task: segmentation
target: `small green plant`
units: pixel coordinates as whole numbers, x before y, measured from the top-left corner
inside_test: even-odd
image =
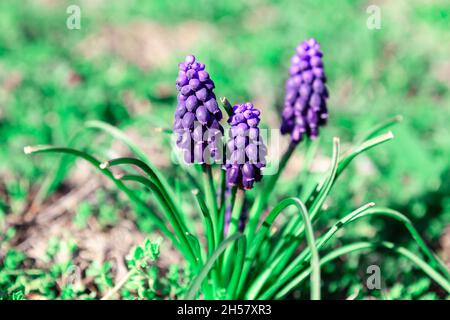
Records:
[[[113,280],[111,274],[111,270],[112,266],[110,262],[106,262],[100,265],[97,261],[94,261],[89,267],[86,271],[87,276],[90,276],[94,277],[94,281],[98,288],[100,293],[104,293],[109,289],[113,287]]]
[[[342,152],[339,138],[333,138],[330,167],[318,183],[300,199],[294,193],[270,208],[268,202],[286,165],[293,154],[299,150],[308,154],[316,148],[315,141],[299,144],[304,139],[316,139],[328,116],[325,101],[328,96],[321,59],[316,42],[309,40],[297,50],[300,57],[294,59],[283,115],[282,133],[290,133],[291,144],[280,158],[279,170],[271,175],[264,176],[266,148],[260,137],[259,111],[250,103],[231,106],[227,99],[220,99],[222,111],[218,106],[213,90],[214,85],[203,65],[190,56],[181,64],[177,87],[179,91],[179,103],[175,114],[174,131],[178,146],[187,165],[179,164],[185,174],[177,180],[189,179],[186,195],[156,167],[145,153],[119,129],[101,121],[89,121],[87,128],[100,130],[127,145],[137,157],[122,157],[104,161],[85,151],[66,147],[42,146],[25,147],[26,154],[63,153],[84,159],[108,178],[128,197],[137,210],[145,211],[157,229],[184,257],[189,276],[185,277],[189,283],[180,285],[179,270],[173,270],[166,275],[177,289],[166,292],[170,286],[158,285],[158,270],[155,263],[159,255],[159,245],[149,241],[134,249],[129,260],[127,275],[105,294],[104,299],[114,298],[119,291],[126,299],[136,292],[139,298],[154,299],[165,297],[192,299],[283,299],[309,279],[310,299],[321,299],[321,267],[347,254],[381,249],[406,257],[446,291],[450,294],[450,272],[444,264],[427,246],[409,219],[399,212],[367,203],[345,215],[323,232],[314,231],[314,225],[325,212],[325,202],[337,180],[354,159],[364,152],[393,139],[393,134],[388,129],[400,121],[398,116],[377,125],[351,147]],[[401,224],[417,245],[418,253],[388,241],[377,242],[360,241],[347,244],[322,254],[336,234],[351,224],[368,217],[380,217]],[[231,156],[222,154],[223,141],[222,110],[229,115],[229,134],[225,149],[232,145]],[[136,186],[148,189],[160,211],[152,211]],[[102,292],[111,284],[107,268],[100,267]],[[214,129],[214,136],[207,141],[198,136],[197,128],[202,131]],[[313,70],[299,67],[307,53]],[[239,144],[246,148],[243,163],[239,163]],[[194,201],[196,206],[188,206],[198,214],[190,216],[185,208]],[[252,149],[252,140],[263,150],[262,155]],[[112,167],[124,167],[123,174],[113,174]],[[193,228],[199,221],[205,226],[201,232]],[[207,149],[213,161],[209,163],[204,155]],[[224,168],[219,168],[218,161],[225,159]],[[240,129],[251,138],[241,138]],[[283,213],[288,219],[278,219]],[[194,146],[189,145],[190,140],[195,140]],[[194,128],[196,120],[201,124]],[[313,156],[305,156],[312,162]],[[390,294],[395,298],[395,290]],[[309,83],[310,87],[301,87]]]
[[[57,299],[87,299],[92,298],[92,295],[86,294],[85,289],[80,281],[81,273],[79,268],[74,265],[73,257],[76,247],[74,243],[70,241],[61,241],[60,239],[50,238],[47,245],[42,261],[49,263],[49,269],[32,269],[28,267],[31,259],[22,252],[14,249],[8,249],[0,265],[0,299],[21,299],[32,295],[37,298]]]
[[[161,271],[156,264],[160,254],[160,247],[159,242],[151,242],[148,238],[143,244],[132,249],[127,260],[128,272],[120,281],[103,296],[103,300],[111,299],[120,293],[120,296],[126,299],[163,299],[170,298],[174,299],[182,297],[185,292],[186,285],[185,278],[190,278],[189,274],[181,274],[178,266],[174,265],[170,266],[166,274],[162,274]]]

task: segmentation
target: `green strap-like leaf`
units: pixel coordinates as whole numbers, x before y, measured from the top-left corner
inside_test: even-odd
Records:
[[[123,184],[123,182],[115,178],[113,174],[106,168],[101,168],[101,162],[91,155],[83,151],[71,148],[59,147],[44,145],[39,145],[35,146],[28,146],[23,149],[26,154],[53,153],[60,153],[72,155],[83,159],[89,162],[92,166],[98,170],[106,176],[135,203],[141,208],[144,209],[150,213],[149,217],[155,224],[165,236],[174,241],[174,245],[177,245],[177,242],[170,231],[169,231],[160,217],[154,213],[148,210],[147,206],[142,201],[142,200]]]
[[[309,213],[312,221],[321,209],[325,200],[328,195],[335,180],[337,173],[339,160],[340,144],[339,138],[335,137],[333,140],[333,152],[330,172],[322,187],[321,187],[317,197],[309,208]]]
[[[131,151],[136,154],[139,158],[147,163],[151,166],[151,162],[143,150],[139,147],[130,139],[128,137],[123,131],[105,122],[101,121],[94,120],[92,121],[87,121],[84,125],[88,128],[93,128],[101,130],[107,133],[117,140],[121,141],[130,148]]]
[[[431,267],[428,263],[406,248],[398,246],[393,243],[384,241],[380,243],[362,242],[358,242],[335,249],[330,253],[326,255],[321,259],[320,264],[323,265],[344,255],[354,252],[365,250],[374,250],[380,247],[398,254],[405,257],[415,264],[414,265],[420,269],[450,294],[450,283],[444,277]],[[276,294],[275,299],[283,299],[288,293],[297,287],[302,281],[306,279],[311,272],[311,268],[308,268],[291,281],[281,290]],[[272,297],[264,293],[260,298],[263,299],[269,299]]]
[[[336,232],[348,224],[364,217],[375,216],[381,216],[394,219],[403,224],[410,233],[413,239],[418,245],[421,250],[430,260],[435,268],[439,268],[445,276],[449,279],[449,270],[441,260],[433,254],[433,252],[428,248],[423,240],[408,218],[402,214],[391,209],[383,208],[371,208],[374,204],[370,203],[347,215],[335,223],[317,242],[317,246],[319,250],[336,234]],[[299,272],[302,270],[310,255],[309,249],[308,248],[295,258],[278,278],[278,281],[271,286],[265,293],[270,296],[275,292]]]
[[[188,236],[196,238],[192,234],[187,231],[185,227],[181,222],[173,208],[160,188],[154,183],[151,180],[139,175],[127,175],[123,177],[122,176],[121,180],[128,181],[133,181],[141,183],[153,191],[158,204],[162,209],[165,214],[165,216],[170,222],[179,240],[183,250],[182,251],[187,258],[192,262],[196,264],[200,261],[201,257],[201,253],[192,245],[194,242],[189,240]],[[123,159],[134,160],[130,158],[129,158],[119,158]],[[141,161],[137,159],[133,159],[136,160]],[[103,168],[105,166],[102,164]]]
[[[301,217],[302,217],[305,228],[308,247],[312,251],[311,266],[313,271],[311,275],[311,300],[320,300],[320,271],[319,256],[314,236],[314,233],[310,217],[306,208],[302,202],[297,198],[289,198],[280,202],[271,212],[264,222],[254,241],[255,245],[251,250],[251,254],[248,258],[253,258],[259,249],[262,242],[271,225],[279,214],[287,207],[293,205],[298,209]],[[255,299],[268,278],[264,274],[258,278],[251,286],[246,296],[247,299]],[[242,288],[243,282],[242,280],[240,287]],[[246,259],[248,263],[251,263],[251,259],[250,261]]]
[[[317,192],[314,198],[314,200],[309,203],[309,214],[312,221],[314,221],[321,210],[335,180],[339,161],[340,141],[336,136],[333,140],[333,150],[330,168],[325,180],[321,185],[317,187]],[[287,228],[283,231],[281,243],[276,248],[277,252],[272,254],[271,259],[267,260],[267,264],[273,264],[274,260],[278,262],[277,270],[281,270],[287,262],[287,260],[281,263],[282,256],[277,253],[286,245],[288,246],[287,251],[289,256],[296,250],[303,236],[305,227],[302,223],[302,216],[297,216],[293,218],[293,222],[289,224]]]
[[[336,176],[339,176],[348,165],[355,157],[364,152],[372,148],[388,141],[392,140],[394,137],[393,133],[390,130],[389,132],[366,141],[363,143],[358,147],[352,150],[350,154],[344,157],[340,162],[337,171]]]
[[[235,262],[234,267],[228,288],[227,293],[227,299],[231,299],[236,298],[235,293],[242,275],[242,270],[245,259],[247,244],[246,237],[243,237],[238,240],[237,249],[237,253]]]
[[[279,276],[279,281],[277,281],[277,285],[280,286],[303,268],[310,253],[309,249],[306,249],[300,254],[295,257],[287,266],[276,260],[273,264],[275,268],[276,268],[282,265],[282,272]],[[344,226],[346,222],[351,220],[351,218],[362,214],[368,210],[376,204],[371,202],[355,210],[342,219],[337,222],[328,232],[317,241],[317,246],[319,251],[330,237],[336,233],[338,229]],[[299,247],[296,245],[287,250],[289,252],[283,253],[290,258],[295,251]],[[273,275],[278,276],[278,272],[274,272]],[[293,243],[297,242],[291,240]]]
[[[132,141],[128,137],[122,130],[107,123],[100,121],[89,121],[85,123],[85,127],[91,128],[95,128],[101,130],[110,135],[114,138],[122,142],[129,147],[131,151],[135,153],[149,168],[152,175],[154,174],[157,178],[161,186],[167,194],[169,198],[173,200],[175,206],[179,207],[179,204],[175,203],[176,198],[173,190],[170,186],[165,176],[152,162],[147,156],[144,151],[140,148]]]
[[[222,241],[217,248],[209,258],[197,276],[193,281],[186,295],[186,299],[190,300],[194,300],[204,280],[207,276],[214,264],[217,259],[228,246],[238,239],[244,235],[237,233]]]
[[[401,115],[397,115],[393,117],[384,121],[372,128],[367,132],[361,136],[361,137],[358,141],[360,142],[355,145],[359,145],[370,139],[375,137],[381,133],[383,131],[397,124],[403,120],[403,118]]]
[[[374,147],[391,140],[394,138],[392,132],[389,132],[371,139],[364,142],[356,148],[350,149],[350,152],[346,155],[339,161],[335,176],[333,183],[335,182],[340,175],[351,162],[352,160],[360,154]],[[317,185],[317,187],[313,190],[309,196],[306,201],[306,206],[311,208],[311,204],[315,202],[321,189],[321,185]]]

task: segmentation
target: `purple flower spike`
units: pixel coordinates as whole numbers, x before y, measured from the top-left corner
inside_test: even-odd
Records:
[[[282,134],[290,134],[292,142],[296,144],[300,142],[306,134],[311,140],[317,138],[319,133],[319,127],[325,125],[328,117],[328,113],[326,101],[328,97],[328,91],[326,87],[326,79],[322,59],[322,54],[319,43],[314,39],[310,39],[305,41],[297,47],[296,53],[291,60],[291,66],[289,70],[289,78],[286,83],[286,92],[282,117],[281,130]]]
[[[205,163],[210,164],[217,160],[221,159],[221,154],[222,146],[220,145],[223,134],[223,128],[219,122],[222,118],[222,114],[218,106],[214,92],[214,83],[205,69],[205,65],[197,61],[193,54],[186,57],[185,61],[179,64],[179,72],[176,82],[176,86],[178,93],[178,104],[174,116],[174,132],[176,136],[177,147],[182,150],[184,158],[187,164],[197,163],[201,164]]]
[[[225,167],[227,176],[227,182],[229,186],[236,186],[243,189],[251,189],[256,181],[257,182],[262,179],[261,170],[266,164],[265,159],[267,150],[260,135],[258,125],[260,121],[260,111],[254,107],[252,103],[236,105],[232,108],[234,113],[228,121],[231,126],[229,133],[230,139],[227,144]]]

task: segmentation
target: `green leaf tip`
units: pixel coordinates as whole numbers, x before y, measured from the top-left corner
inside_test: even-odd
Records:
[[[396,115],[394,118],[394,119],[396,122],[400,122],[403,121],[403,116],[401,115]]]
[[[33,147],[31,146],[26,146],[23,148],[23,152],[28,155],[29,153],[30,155],[33,151]]]
[[[52,146],[46,145],[35,145],[33,146],[26,146],[23,148],[23,152],[28,155],[29,154],[35,153],[41,151],[47,151],[45,150],[50,149],[57,148]]]
[[[109,163],[110,163],[109,161],[105,161],[103,162],[98,166],[102,169],[105,169],[109,167]]]
[[[388,131],[385,135],[381,135],[385,137],[385,139],[393,139],[394,137],[394,135],[392,131]]]

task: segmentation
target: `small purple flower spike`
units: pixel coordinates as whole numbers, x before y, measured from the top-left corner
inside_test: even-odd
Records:
[[[185,162],[189,164],[196,163],[202,164],[205,163],[210,164],[215,161],[221,159],[222,155],[221,137],[223,136],[223,128],[220,123],[222,117],[222,113],[219,108],[213,89],[215,88],[214,83],[205,69],[205,65],[197,60],[192,54],[186,57],[185,61],[179,64],[179,72],[176,82],[176,86],[178,93],[178,104],[174,116],[174,132],[177,138],[176,143],[178,147],[182,150]]]
[[[289,78],[286,83],[286,91],[282,116],[281,130],[282,134],[290,134],[292,143],[297,144],[302,140],[304,135],[308,136],[311,140],[317,138],[319,133],[319,127],[326,124],[328,117],[328,113],[326,101],[329,95],[326,85],[326,79],[322,59],[322,54],[319,43],[314,39],[309,39],[300,44],[296,49],[296,53],[291,60],[291,66],[289,70]]]
[[[227,172],[227,182],[229,186],[236,186],[243,189],[252,189],[254,182],[260,181],[262,177],[261,170],[266,164],[265,159],[267,150],[260,135],[258,125],[260,121],[260,111],[254,107],[252,102],[233,106],[233,114],[228,121],[231,127],[229,131],[230,139],[227,144],[225,167]]]

